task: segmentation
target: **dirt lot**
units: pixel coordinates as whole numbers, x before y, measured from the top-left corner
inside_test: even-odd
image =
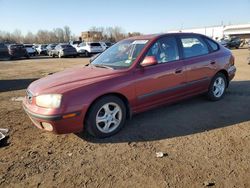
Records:
[[[236,76],[222,101],[216,102],[207,101],[202,95],[170,106],[166,106],[136,115],[132,120],[128,121],[124,129],[114,137],[101,140],[76,134],[62,135],[55,135],[40,130],[32,126],[31,122],[22,109],[20,102],[11,101],[11,97],[25,96],[25,89],[32,80],[39,78],[49,73],[58,71],[67,67],[82,66],[89,61],[85,58],[49,59],[45,58],[25,60],[19,60],[11,62],[0,62],[0,128],[10,128],[10,135],[7,145],[0,147],[0,187],[141,187],[203,187],[204,182],[210,183],[217,187],[250,187],[250,67],[247,63],[248,49],[232,50],[236,57],[237,76]],[[155,153],[160,151],[167,154],[162,158],[157,158]]]

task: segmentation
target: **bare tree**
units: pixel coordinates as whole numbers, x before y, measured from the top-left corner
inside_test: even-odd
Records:
[[[4,31],[0,31],[0,41],[11,43],[39,43],[43,44],[48,43],[59,43],[68,42],[71,40],[78,40],[79,37],[75,35],[72,35],[71,31],[69,26],[64,26],[64,28],[56,28],[51,31],[47,30],[40,30],[36,33],[29,32],[25,35],[22,34],[20,30],[17,29],[12,33]],[[126,33],[124,29],[120,27],[98,27],[94,26],[89,29],[89,31],[95,32],[99,32],[96,35],[95,40],[98,41],[105,41],[116,42],[125,38],[128,37],[134,36],[141,35],[141,33],[137,32]]]
[[[56,36],[57,40],[59,43],[63,43],[64,41],[64,30],[61,28],[58,28],[54,29],[54,32]]]
[[[34,43],[36,38],[34,34],[32,32],[28,32],[25,36],[23,42],[26,43],[30,44]]]
[[[16,41],[18,43],[22,43],[23,42],[23,38],[22,34],[20,30],[16,29],[11,35],[12,40]]]
[[[69,42],[71,37],[71,31],[69,27],[70,26],[64,26],[64,42]]]

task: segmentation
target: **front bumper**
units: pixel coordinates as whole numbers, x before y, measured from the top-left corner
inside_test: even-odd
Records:
[[[78,111],[64,114],[50,115],[37,114],[28,109],[27,105],[26,104],[26,100],[24,100],[23,104],[23,108],[26,113],[29,117],[34,125],[40,129],[52,132],[58,134],[75,133],[83,131],[83,115],[81,111]],[[47,127],[43,125],[48,125],[48,124],[52,126],[52,129],[47,129]],[[75,116],[70,118],[69,114],[75,114]]]

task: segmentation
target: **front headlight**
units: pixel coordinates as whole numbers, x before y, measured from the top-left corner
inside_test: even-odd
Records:
[[[36,105],[41,107],[48,108],[59,108],[61,103],[62,95],[60,94],[43,94],[45,95],[40,95],[36,97]]]

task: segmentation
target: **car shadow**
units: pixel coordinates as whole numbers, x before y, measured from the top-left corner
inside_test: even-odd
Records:
[[[76,135],[80,138],[95,143],[111,143],[134,142],[153,141],[194,134],[225,127],[248,121],[250,120],[250,81],[233,81],[227,91],[223,99],[216,102],[212,102],[205,99],[205,96],[199,96],[179,102],[169,106],[164,106],[142,113],[136,115],[130,120],[128,120],[123,129],[117,134],[111,137],[103,139],[98,139],[87,135],[86,133]]]
[[[38,79],[39,78],[33,78],[29,79],[22,79],[6,80],[0,80],[0,92],[4,92],[18,90],[26,89],[29,85],[29,84]]]

